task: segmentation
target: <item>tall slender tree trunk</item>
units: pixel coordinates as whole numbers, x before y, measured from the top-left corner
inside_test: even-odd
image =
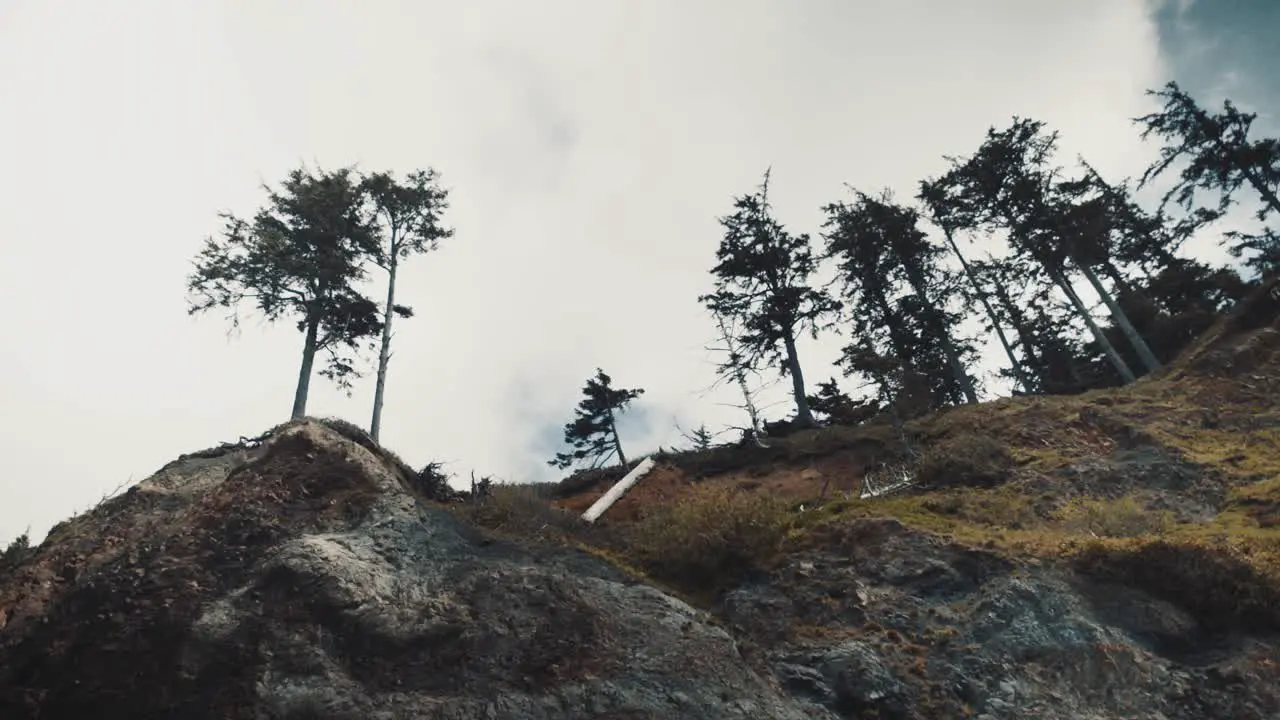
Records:
[[[1004,287],[996,282],[993,287],[997,299],[1009,317],[1023,350],[1031,366],[1036,369],[1042,386],[1044,382],[1044,364],[1040,354],[1036,349],[1036,342],[1037,338],[1034,331],[1029,326],[1025,316],[1012,299]],[[1024,373],[1023,379],[1025,383],[1027,377]]]
[[[313,371],[314,361],[317,350],[317,344],[319,325],[319,316],[309,316],[306,322],[304,345],[302,360],[297,383],[291,418],[296,419],[305,416],[310,382]]]
[[[388,286],[386,304],[384,311],[384,320],[376,379],[372,416],[370,428],[370,436],[375,442],[379,441],[381,415],[383,407],[387,369],[391,355],[390,347],[392,336],[392,327],[397,267],[397,263],[393,248],[388,267]]]
[[[1111,293],[1107,290],[1091,267],[1086,263],[1072,260],[1081,271],[1109,309],[1113,320],[1125,335],[1149,373],[1160,369],[1160,363],[1144,339],[1137,331]]]
[[[955,381],[969,404],[978,404],[978,399],[972,381],[965,370],[948,329],[941,318],[941,313],[926,292],[924,279],[916,269],[907,270],[909,281],[913,290],[925,307],[934,330],[943,346],[943,350]]]
[[[793,391],[797,408],[797,423],[803,427],[813,427],[815,423],[805,392],[805,385],[794,336],[789,330],[784,337],[784,341],[787,358],[788,371],[791,376]]]
[[[758,410],[755,405],[742,363],[739,359],[737,341],[732,335],[726,323],[723,315],[715,313],[717,324],[725,344],[724,348],[729,354],[730,360],[729,364],[731,373],[743,396],[744,401],[743,408],[748,413],[752,438],[757,444],[761,443],[760,437],[761,427]]]
[[[1068,297],[1078,314],[1082,317],[1094,338],[1098,343],[1126,384],[1136,382],[1136,377],[1101,329],[1093,319],[1085,305],[1077,294],[1066,276],[1060,271],[1050,271],[1051,276]]]
[[[615,448],[620,463],[623,467],[628,463],[623,450],[618,431],[615,417],[612,409],[608,409],[609,426],[613,436]]]
[[[951,231],[944,228],[944,234],[948,243],[961,264],[964,272],[970,284],[991,321],[995,332],[1011,364],[1012,371],[1025,392],[1032,393],[1032,388],[1028,381],[1021,365],[1002,327],[998,317],[989,301],[987,294],[980,286],[969,264],[955,242]]]

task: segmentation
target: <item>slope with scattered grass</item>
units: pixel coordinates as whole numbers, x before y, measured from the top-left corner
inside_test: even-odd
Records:
[[[1022,397],[956,408],[907,423],[917,456],[909,461],[888,424],[824,428],[771,439],[769,448],[745,446],[659,456],[657,467],[589,529],[574,519],[626,472],[626,467],[580,473],[507,515],[504,523],[477,522],[513,537],[529,531],[520,516],[534,517],[540,539],[587,548],[714,612],[763,648],[783,680],[839,712],[866,712],[878,717],[961,717],[966,711],[1000,718],[1018,695],[1045,718],[1161,712],[1167,717],[1280,717],[1280,393],[1280,302],[1267,286],[1164,370],[1131,386],[1066,397]],[[910,472],[915,484],[889,496],[861,498],[869,473]],[[841,685],[839,669],[852,663],[888,679],[874,694]],[[1215,689],[1226,677],[1260,683],[1261,692]],[[521,490],[500,487],[491,503],[510,506]],[[1008,614],[1001,626],[979,632],[991,612]],[[994,637],[1013,643],[1002,652],[983,645]]]

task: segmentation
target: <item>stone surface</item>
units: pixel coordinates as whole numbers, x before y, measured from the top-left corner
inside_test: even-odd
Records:
[[[584,553],[527,550],[483,539],[443,509],[421,505],[404,489],[392,464],[323,426],[310,422],[288,428],[260,449],[180,461],[99,511],[64,526],[53,543],[0,590],[0,605],[17,612],[0,634],[0,717],[8,718],[486,718],[809,718],[813,713],[749,667],[730,634],[687,604],[625,578],[608,564]]]

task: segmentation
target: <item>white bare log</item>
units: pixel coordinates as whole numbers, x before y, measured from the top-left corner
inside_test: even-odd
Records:
[[[593,523],[629,489],[653,468],[655,464],[653,458],[649,457],[645,459],[614,485],[582,515],[582,519],[589,523]]]

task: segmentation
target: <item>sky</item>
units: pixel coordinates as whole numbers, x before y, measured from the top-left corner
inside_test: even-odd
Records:
[[[602,366],[620,386],[645,388],[623,425],[629,455],[683,443],[676,427],[744,425],[730,387],[712,394],[714,327],[695,299],[710,288],[720,217],[772,167],[771,198],[780,222],[819,241],[821,205],[847,197],[846,185],[911,197],[918,180],[944,171],[944,155],[970,154],[988,129],[1016,114],[1040,119],[1061,132],[1064,162],[1081,153],[1109,178],[1138,175],[1154,154],[1129,119],[1155,108],[1143,90],[1185,77],[1189,89],[1261,104],[1278,94],[1251,70],[1267,67],[1257,17],[1215,14],[1206,2],[969,0],[749,0],[341,1],[236,0],[0,0],[0,323],[7,341],[0,355],[0,543],[29,529],[34,542],[57,522],[152,473],[177,455],[261,432],[289,417],[302,340],[291,323],[248,322],[233,336],[220,315],[187,316],[185,286],[192,259],[224,211],[250,216],[264,200],[263,183],[275,184],[297,166],[399,171],[434,167],[451,193],[446,222],[457,234],[401,269],[398,300],[415,308],[417,317],[397,323],[381,440],[416,467],[438,459],[463,478],[472,470],[512,482],[554,480],[560,473],[547,466],[587,378]],[[317,376],[307,412],[368,425],[373,384],[370,372],[349,397]],[[809,386],[832,376],[843,338],[829,337],[800,345]],[[783,383],[766,392],[771,418],[788,414]],[[1275,16],[1276,3],[1234,3]]]

